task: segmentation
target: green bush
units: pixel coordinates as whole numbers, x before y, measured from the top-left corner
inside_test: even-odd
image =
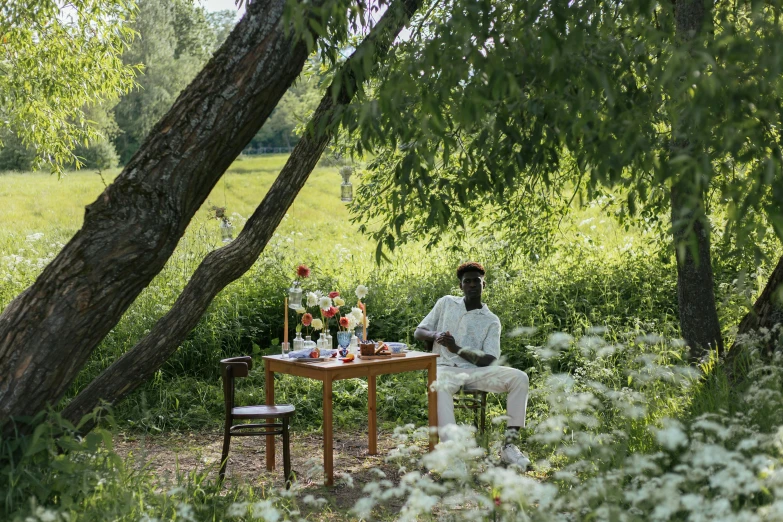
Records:
[[[0,172],[5,171],[23,171],[30,170],[35,155],[34,151],[26,147],[15,134],[6,131],[0,134],[0,141],[2,141],[2,145],[0,145]]]
[[[82,145],[77,146],[74,153],[83,164],[83,168],[104,170],[115,168],[119,162],[119,157],[112,142],[104,139],[85,147]]]

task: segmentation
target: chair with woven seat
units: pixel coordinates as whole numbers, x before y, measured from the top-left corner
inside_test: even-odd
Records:
[[[473,389],[468,389],[461,387],[457,394],[454,395],[454,403],[455,409],[463,409],[473,411],[474,424],[479,434],[484,435],[486,428],[486,414],[487,392]]]
[[[235,406],[234,400],[235,392],[235,379],[248,376],[249,371],[252,367],[252,359],[248,356],[238,357],[220,360],[225,406],[224,438],[221,465],[219,475],[221,481],[224,479],[231,437],[242,436],[257,436],[282,435],[283,449],[284,473],[287,489],[292,481],[289,437],[289,418],[295,413],[295,407],[290,404],[243,406]],[[263,420],[263,423],[234,424],[234,420]]]

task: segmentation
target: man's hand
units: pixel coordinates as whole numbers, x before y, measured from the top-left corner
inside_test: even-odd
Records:
[[[454,338],[449,331],[438,333],[436,337],[436,342],[442,346],[446,347],[449,351],[453,353],[458,353],[459,349]]]

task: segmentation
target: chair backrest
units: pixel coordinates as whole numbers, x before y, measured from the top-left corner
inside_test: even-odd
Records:
[[[234,406],[235,382],[235,378],[247,377],[252,366],[252,358],[249,356],[243,356],[239,357],[229,358],[220,361],[221,369],[221,375],[223,383],[224,398],[226,413],[229,416]]]

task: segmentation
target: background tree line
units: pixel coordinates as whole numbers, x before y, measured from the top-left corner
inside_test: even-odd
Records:
[[[237,20],[236,11],[209,12],[189,0],[140,0],[132,26],[139,36],[132,40],[122,56],[123,63],[130,65],[141,64],[141,70],[136,79],[137,86],[114,102],[86,105],[83,110],[91,128],[98,132],[99,137],[76,146],[74,153],[87,168],[112,168],[127,163],[154,125],[169,109],[179,94],[203,67],[218,47],[225,41]],[[312,77],[310,81],[302,80],[291,86],[269,119],[245,149],[250,151],[265,147],[293,147],[299,139],[294,129],[315,106],[320,98],[317,82]],[[36,152],[29,147],[12,131],[5,129],[0,132],[0,171],[17,170],[32,170]],[[72,161],[68,166],[74,168]]]

